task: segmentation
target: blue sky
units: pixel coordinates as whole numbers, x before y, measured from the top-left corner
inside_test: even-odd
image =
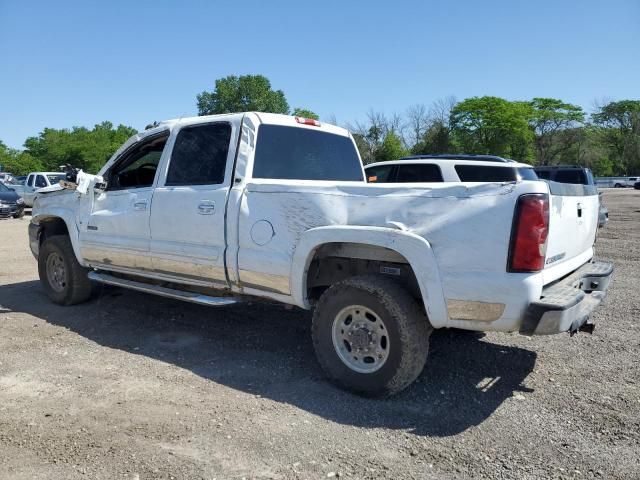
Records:
[[[548,95],[591,109],[594,99],[640,98],[640,0],[548,0],[354,1],[251,1],[121,1],[52,1],[0,0],[0,140],[13,147],[20,147],[27,136],[36,135],[45,127],[91,126],[106,119],[141,129],[150,121],[196,114],[195,95],[213,87],[214,79],[233,74],[261,73],[270,79],[274,88],[283,89],[292,107],[308,107],[326,118],[332,114],[342,123],[363,119],[368,109],[401,114],[409,106],[454,94],[459,99],[471,96],[494,95],[516,100]]]

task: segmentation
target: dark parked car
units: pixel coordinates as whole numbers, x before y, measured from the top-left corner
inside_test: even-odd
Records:
[[[589,168],[572,165],[559,165],[555,166],[539,166],[534,168],[539,178],[546,180],[569,184],[585,185],[588,188],[596,188],[593,174]],[[598,227],[602,228],[608,223],[608,209],[604,204],[602,198],[602,192],[599,195],[599,212]]]
[[[637,181],[634,185],[634,189],[640,190],[640,180],[638,183]]]
[[[24,203],[21,197],[13,190],[2,183],[0,183],[0,218],[6,218],[12,216],[15,218],[21,218],[24,214]]]

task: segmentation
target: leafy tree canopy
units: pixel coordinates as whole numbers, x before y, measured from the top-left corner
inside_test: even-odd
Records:
[[[55,129],[47,128],[36,137],[29,137],[25,142],[26,153],[40,162],[45,170],[58,171],[60,166],[67,163],[91,173],[96,173],[121,145],[130,137],[136,133],[135,129],[122,125],[114,128],[112,122],[102,122],[90,130],[84,127],[74,127],[70,129]]]
[[[252,111],[289,114],[289,105],[282,90],[273,90],[270,81],[262,75],[248,75],[238,76],[232,75],[215,81],[215,89],[211,92],[205,91],[197,96],[198,115],[206,115],[248,111]]]
[[[466,99],[454,106],[451,112],[451,125],[455,141],[461,150],[467,153],[492,154],[511,157],[522,160],[529,157],[530,148],[533,138],[533,134],[528,121],[531,116],[531,105],[527,102],[513,102],[497,97],[486,96]]]
[[[292,113],[292,115],[307,118],[318,120],[319,120],[319,115],[308,109],[302,108],[295,108]]]
[[[375,161],[383,161],[394,160],[404,156],[408,153],[404,146],[400,137],[392,131],[389,131],[385,136],[380,147],[375,154]]]

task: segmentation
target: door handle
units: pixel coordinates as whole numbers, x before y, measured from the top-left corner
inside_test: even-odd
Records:
[[[198,213],[202,215],[211,215],[214,213],[215,209],[215,203],[211,201],[202,201],[198,206]]]
[[[135,202],[134,205],[134,210],[139,211],[145,211],[147,208],[147,202],[145,201],[141,201],[143,202]]]

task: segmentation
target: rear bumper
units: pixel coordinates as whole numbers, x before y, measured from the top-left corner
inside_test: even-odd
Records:
[[[557,282],[544,288],[539,300],[530,304],[526,311],[520,330],[523,335],[542,335],[566,332],[574,333],[581,329],[592,331],[594,324],[589,319],[590,314],[600,303],[606,294],[614,269],[612,263],[596,261],[587,263],[568,276]]]

